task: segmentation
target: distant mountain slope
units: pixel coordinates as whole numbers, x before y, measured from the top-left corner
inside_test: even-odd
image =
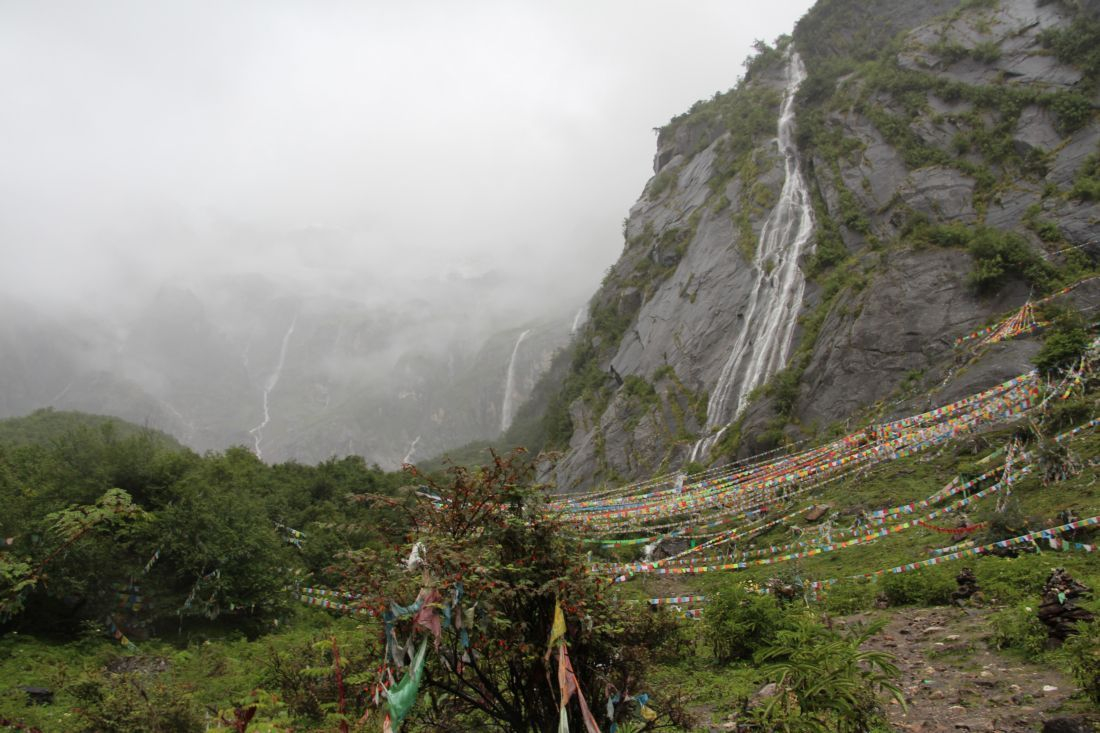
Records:
[[[0,418],[47,407],[113,415],[175,435],[184,444],[199,451],[245,445],[273,463],[288,460],[314,463],[333,456],[362,455],[370,463],[397,469],[404,460],[417,460],[474,440],[495,438],[502,431],[505,391],[510,383],[509,422],[548,366],[552,354],[568,341],[573,315],[570,312],[495,330],[491,325],[498,316],[473,317],[477,304],[464,293],[462,283],[452,285],[454,297],[476,305],[464,311],[414,299],[381,307],[331,297],[305,297],[258,276],[227,278],[204,290],[167,286],[132,314],[111,321],[93,314],[52,314],[24,303],[8,302],[0,325]]]

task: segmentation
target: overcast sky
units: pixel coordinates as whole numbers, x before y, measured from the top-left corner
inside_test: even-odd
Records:
[[[319,290],[387,292],[395,284],[497,271],[526,293],[547,291],[576,303],[590,294],[622,248],[620,224],[650,174],[657,125],[736,81],[753,40],[787,33],[811,0],[655,2],[648,0],[370,2],[153,0],[74,2],[0,0],[0,285],[11,294],[100,302],[199,273],[253,271]]]

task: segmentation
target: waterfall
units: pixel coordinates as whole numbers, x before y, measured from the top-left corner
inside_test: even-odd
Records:
[[[283,337],[277,362],[274,370],[268,377],[265,383],[262,397],[263,419],[261,423],[248,431],[253,435],[254,445],[254,451],[257,457],[262,459],[261,443],[263,430],[270,421],[269,398],[270,394],[277,385],[283,369],[290,339],[295,329],[296,323],[296,315]]]
[[[418,435],[412,442],[407,452],[402,460],[402,465],[410,463],[413,456],[415,452],[417,444],[418,444],[422,436]]]
[[[582,322],[582,317],[584,316],[585,308],[583,305],[581,308],[579,308],[573,320],[570,332],[570,336],[575,335],[579,328]]]
[[[508,430],[512,422],[514,407],[514,398],[515,364],[517,355],[521,344],[530,332],[530,328],[522,332],[515,343],[511,356],[508,367],[501,410],[501,425],[500,429],[502,433]]]
[[[798,265],[799,258],[812,247],[813,225],[812,203],[800,166],[794,138],[794,109],[795,93],[807,74],[798,53],[791,50],[786,71],[786,84],[777,127],[777,146],[784,159],[785,178],[779,199],[762,228],[753,264],[754,278],[743,323],[708,401],[705,432],[709,434],[694,445],[691,460],[706,453],[746,407],[750,393],[786,364],[805,287],[804,277]]]

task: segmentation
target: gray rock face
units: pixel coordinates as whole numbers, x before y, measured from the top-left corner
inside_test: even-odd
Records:
[[[830,302],[804,367],[787,430],[798,437],[863,414],[886,420],[948,402],[1026,371],[1040,344],[1032,337],[988,347],[977,360],[961,356],[954,339],[1006,316],[1029,298],[1029,285],[1010,280],[995,295],[978,298],[966,284],[973,261],[964,249],[915,248],[900,237],[915,214],[929,222],[980,225],[1021,233],[1041,255],[1058,264],[1070,255],[1055,250],[1072,244],[1089,256],[1100,257],[1100,205],[1057,194],[1071,186],[1085,159],[1099,149],[1100,125],[1095,119],[1066,136],[1055,113],[1041,103],[1023,109],[1007,130],[1008,147],[1021,159],[1044,164],[1024,173],[1018,163],[986,160],[986,149],[965,141],[976,125],[987,134],[1001,123],[1003,110],[976,107],[970,100],[929,96],[927,106],[910,120],[907,133],[940,156],[925,156],[937,164],[911,167],[912,151],[901,151],[855,100],[864,84],[858,72],[846,78],[824,122],[848,144],[841,159],[826,159],[819,150],[803,158],[810,186],[820,194],[821,211],[835,222],[859,273]],[[573,407],[575,433],[554,477],[565,491],[680,469],[704,421],[690,407],[713,390],[746,306],[752,267],[744,254],[737,218],[747,212],[752,235],[758,236],[767,209],[738,210],[745,190],[754,185],[776,192],[784,179],[771,140],[757,140],[757,160],[768,161],[755,182],[731,178],[724,189],[730,208],[713,207],[707,180],[717,168],[726,133],[709,124],[682,124],[659,136],[655,172],[675,171],[676,185],[656,196],[645,196],[630,210],[627,239],[693,224],[692,235],[678,261],[662,260],[670,274],[642,291],[641,302],[630,304],[631,322],[620,342],[602,345],[606,368],[653,383],[658,397],[642,405],[621,386],[598,414],[580,400]],[[900,67],[970,85],[1014,85],[1046,93],[1077,89],[1083,74],[1053,57],[1039,42],[1043,30],[1066,27],[1073,18],[1065,5],[1034,0],[1003,0],[994,9],[974,7],[935,19],[958,5],[877,0],[858,6],[873,21],[908,30],[897,59]],[[741,453],[774,421],[774,399],[763,393],[742,414]],[[863,100],[897,119],[908,118],[903,103],[879,92]],[[801,314],[814,313],[829,291],[812,281],[806,287]],[[1065,242],[1044,243],[1029,228],[1036,226],[1036,210],[1042,222],[1053,224]],[[1079,308],[1100,305],[1100,287],[1085,286],[1072,297]],[[643,255],[628,248],[614,271],[626,278]],[[810,14],[857,12],[846,2],[817,6]],[[775,73],[764,73],[750,83],[776,83]],[[593,302],[612,302],[616,293],[600,291]],[[863,224],[851,219],[853,205]],[[999,181],[990,193],[988,178]]]
[[[898,192],[909,206],[915,211],[926,215],[931,219],[951,222],[956,221],[967,223],[977,222],[977,215],[973,206],[974,180],[955,170],[941,167],[928,167],[913,171],[904,185],[899,188]]]

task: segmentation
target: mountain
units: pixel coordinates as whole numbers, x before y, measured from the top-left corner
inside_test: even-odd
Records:
[[[197,451],[220,450],[235,444],[246,445],[268,461],[318,462],[334,455],[359,455],[388,469],[474,440],[495,438],[514,415],[569,334],[574,313],[544,318],[499,330],[500,314],[439,307],[455,300],[473,303],[481,281],[443,283],[435,300],[415,298],[393,305],[372,305],[326,296],[308,296],[255,275],[225,277],[203,287],[165,286],[130,315],[56,314],[18,302],[5,303],[8,317],[0,327],[0,417],[12,417],[45,407],[111,415],[167,432]]]
[[[564,491],[721,462],[829,433],[852,421],[886,418],[949,401],[1025,371],[1039,346],[1033,337],[980,345],[955,341],[1049,293],[1085,281],[1053,301],[1088,311],[1100,304],[1100,284],[1088,280],[1100,251],[1100,126],[1097,115],[1100,68],[1100,3],[982,0],[928,2],[821,0],[775,48],[761,43],[737,88],[696,105],[659,130],[653,175],[624,223],[624,251],[590,302],[588,323],[577,336],[559,391],[544,421],[547,440],[565,450],[548,477]]]

